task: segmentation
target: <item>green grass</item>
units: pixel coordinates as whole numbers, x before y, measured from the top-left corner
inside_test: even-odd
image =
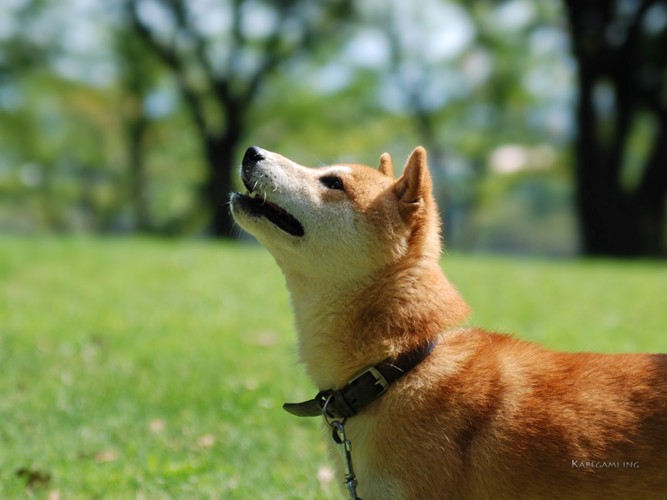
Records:
[[[47,497],[58,492],[62,498],[192,498],[322,499],[342,497],[335,483],[318,482],[317,472],[330,466],[318,419],[296,419],[279,409],[284,401],[310,397],[314,391],[297,362],[289,301],[280,272],[268,254],[258,246],[148,240],[14,238],[0,237],[0,498]],[[653,262],[524,261],[455,255],[446,257],[442,265],[476,311],[470,323],[516,334],[559,349],[605,351],[667,351],[667,265]]]

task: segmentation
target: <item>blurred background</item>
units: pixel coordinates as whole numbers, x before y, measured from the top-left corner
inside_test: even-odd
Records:
[[[469,251],[497,251],[562,256],[665,257],[667,245],[667,0],[509,0],[505,1],[397,0],[264,1],[260,0],[3,0],[0,4],[0,233],[44,233],[147,234],[241,238],[225,205],[230,191],[238,189],[237,168],[245,147],[256,144],[311,166],[347,161],[376,165],[381,152],[389,151],[399,166],[417,143],[427,147],[443,217],[448,248]]]
[[[426,146],[445,226],[446,272],[476,311],[469,324],[513,333],[556,349],[605,352],[666,352],[667,272],[667,251],[667,0],[0,0],[0,461],[0,498],[124,498],[335,499],[340,493],[317,419],[294,420],[279,405],[312,397],[314,388],[295,361],[293,321],[283,277],[267,251],[255,246],[227,242],[250,238],[234,225],[228,209],[229,192],[241,189],[237,169],[246,147],[256,144],[309,166],[351,161],[377,166],[381,152],[390,152],[397,171],[417,144]],[[559,257],[594,256],[614,259],[513,259],[479,252]]]

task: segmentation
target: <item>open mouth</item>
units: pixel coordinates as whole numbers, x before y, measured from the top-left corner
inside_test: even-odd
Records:
[[[237,202],[240,203],[243,209],[253,216],[264,217],[283,231],[293,236],[300,237],[305,234],[303,226],[296,218],[280,207],[272,203],[265,200],[262,196],[255,193],[250,192],[246,194],[237,193]]]

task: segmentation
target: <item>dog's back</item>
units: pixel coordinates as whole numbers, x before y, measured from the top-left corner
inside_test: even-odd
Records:
[[[432,357],[387,396],[385,412],[394,416],[385,427],[377,422],[376,449],[385,465],[390,461],[395,476],[401,477],[410,490],[401,492],[399,498],[664,498],[667,492],[667,355],[623,354],[618,355],[572,354],[545,350],[534,344],[479,330],[460,330],[444,336]],[[402,461],[386,457],[411,457]]]

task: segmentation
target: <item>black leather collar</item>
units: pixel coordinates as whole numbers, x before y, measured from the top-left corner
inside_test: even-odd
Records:
[[[390,385],[426,359],[436,346],[437,341],[432,341],[427,344],[393,359],[389,358],[376,365],[366,368],[353,377],[344,387],[338,390],[329,389],[320,391],[313,399],[299,403],[285,403],[282,408],[293,415],[303,417],[322,416],[326,405],[326,416],[333,418],[348,418],[357,414],[366,406],[376,400],[386,392]]]

